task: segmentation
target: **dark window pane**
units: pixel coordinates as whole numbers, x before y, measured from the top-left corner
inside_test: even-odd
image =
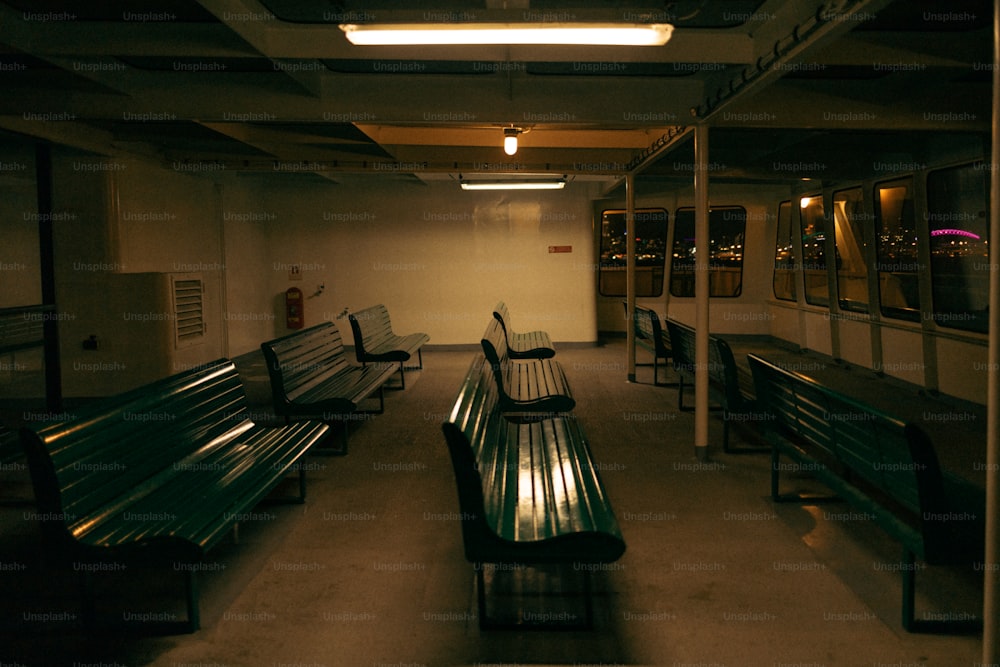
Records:
[[[801,220],[803,263],[806,302],[814,305],[829,306],[829,282],[825,258],[826,246],[826,222],[822,195],[821,196],[803,197],[799,200]]]
[[[745,209],[741,207],[716,207],[709,211],[709,271],[710,297],[738,297],[742,289],[742,271],[746,216]],[[695,239],[694,235],[695,213],[694,208],[681,208],[676,212],[671,271],[670,290],[672,295],[680,297],[693,297],[695,293]]]
[[[840,309],[861,312],[869,312],[867,252],[868,242],[866,238],[867,222],[863,207],[863,190],[859,187],[834,193],[833,197],[835,238],[838,266],[838,296]]]
[[[635,209],[636,244],[636,295],[642,297],[662,296],[668,219],[667,211],[663,209]],[[626,214],[625,210],[604,210],[602,215],[599,290],[602,296],[626,296]]]
[[[793,301],[797,300],[795,273],[795,251],[793,241],[791,206],[791,201],[779,203],[778,213],[773,282],[774,296],[779,299]]]
[[[920,316],[919,276],[922,269],[918,257],[918,244],[912,193],[912,177],[876,186],[875,199],[877,264],[881,313],[888,317],[918,321]]]
[[[938,170],[929,174],[927,183],[928,213],[933,303],[935,320],[939,325],[986,333],[988,328],[989,279],[990,273],[988,235],[989,229],[988,172],[979,164]]]

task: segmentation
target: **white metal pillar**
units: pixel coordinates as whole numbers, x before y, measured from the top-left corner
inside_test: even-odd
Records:
[[[708,127],[704,122],[696,126],[694,144],[695,163],[694,178],[695,200],[695,293],[696,300],[695,347],[695,451],[698,460],[708,460],[709,403],[709,288],[709,227],[708,166],[709,162]]]
[[[1000,602],[1000,574],[997,570],[1000,556],[1000,494],[1000,393],[1000,316],[1000,174],[998,168],[1000,160],[1000,60],[1000,0],[994,0],[993,40],[994,44],[993,61],[992,134],[990,161],[990,224],[989,235],[990,273],[988,372],[987,412],[987,471],[984,579],[983,638],[983,666],[1000,664],[1000,649],[998,643],[997,613]]]
[[[629,172],[626,176],[626,315],[627,349],[627,377],[629,382],[636,382],[634,313],[636,296],[635,251],[636,230],[635,225],[635,175]]]

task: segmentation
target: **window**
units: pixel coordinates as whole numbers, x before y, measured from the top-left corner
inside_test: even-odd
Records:
[[[920,316],[919,276],[922,269],[918,257],[918,245],[912,194],[912,177],[877,185],[875,195],[877,265],[879,284],[880,306],[882,314],[888,317],[918,321]]]
[[[927,190],[932,290],[935,322],[943,326],[986,333],[988,328],[989,279],[990,273],[988,239],[989,224],[988,211],[988,172],[979,165],[967,165],[932,172],[928,175]]]
[[[742,289],[742,269],[746,216],[745,208],[732,206],[712,208],[709,213],[709,292],[711,297],[738,297]],[[695,297],[695,209],[683,207],[676,212],[671,272],[670,293],[678,297]]]
[[[200,342],[205,333],[205,325],[203,315],[203,287],[201,278],[183,278],[172,276],[173,300],[175,331],[175,346],[179,348]]]
[[[773,284],[774,296],[778,299],[794,301],[797,299],[796,290],[795,267],[795,251],[793,241],[791,201],[780,202],[778,209]]]
[[[636,295],[640,297],[654,297],[662,295],[668,218],[668,212],[661,208],[636,209],[634,213],[636,234],[635,254],[636,260]],[[626,210],[606,210],[602,213],[601,234],[601,250],[599,270],[599,291],[602,296],[626,296]]]
[[[863,207],[863,190],[859,187],[834,193],[833,200],[835,235],[835,246],[837,255],[838,296],[840,309],[867,313],[869,308],[866,250],[868,244],[865,237],[866,217]]]
[[[813,305],[829,306],[829,282],[825,258],[826,246],[826,223],[822,196],[802,197],[799,202],[801,211],[802,246],[803,258],[802,266],[804,271],[805,295],[806,302]]]

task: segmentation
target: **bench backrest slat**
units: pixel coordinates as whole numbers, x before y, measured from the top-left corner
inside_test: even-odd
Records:
[[[222,359],[198,369],[172,376],[79,410],[73,420],[49,425],[37,430],[25,429],[22,437],[29,460],[41,513],[63,513],[70,531],[86,528],[81,522],[100,516],[99,509],[113,507],[117,497],[141,495],[159,475],[172,474],[172,467],[182,461],[194,461],[207,454],[224,435],[250,426],[245,392],[233,362]]]
[[[287,336],[263,343],[261,347],[269,374],[275,407],[281,406],[350,366],[340,332],[332,322],[327,321]]]

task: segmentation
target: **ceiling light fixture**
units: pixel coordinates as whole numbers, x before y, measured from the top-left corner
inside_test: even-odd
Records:
[[[523,131],[515,127],[510,127],[503,130],[504,138],[503,146],[505,154],[512,156],[516,154],[518,147],[518,135]]]
[[[470,191],[479,190],[546,190],[563,189],[566,183],[565,178],[553,179],[511,180],[460,180],[461,189]]]
[[[663,46],[670,38],[674,27],[668,24],[612,23],[568,23],[543,22],[539,23],[455,23],[343,24],[339,26],[353,45],[408,45],[582,45],[645,46]]]

